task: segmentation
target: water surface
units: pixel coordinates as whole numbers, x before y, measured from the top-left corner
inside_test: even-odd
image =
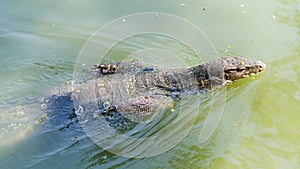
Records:
[[[300,125],[299,120],[300,86],[299,88],[300,57],[300,2],[287,0],[255,2],[231,0],[207,1],[137,1],[105,1],[74,0],[70,1],[36,1],[16,2],[12,1],[2,2],[0,8],[0,74],[0,123],[1,129],[0,168],[129,168],[259,168],[300,168]],[[198,27],[209,37],[221,56],[237,54],[250,59],[261,60],[267,64],[267,70],[263,74],[236,82],[226,88],[227,98],[223,118],[216,132],[206,144],[199,144],[198,139],[200,130],[205,116],[200,113],[192,130],[180,144],[165,153],[153,157],[138,159],[121,157],[108,152],[99,147],[87,137],[79,125],[75,124],[64,130],[57,130],[66,123],[53,118],[47,119],[35,126],[34,121],[41,117],[40,113],[32,109],[28,111],[7,111],[17,107],[28,106],[37,103],[38,98],[47,96],[55,87],[59,86],[72,79],[73,68],[80,50],[88,38],[100,27],[112,20],[133,13],[155,11],[168,13],[183,17]],[[6,133],[17,139],[9,139],[1,137]],[[201,111],[204,115],[210,109],[205,105]],[[33,130],[27,134],[27,128],[31,126]]]

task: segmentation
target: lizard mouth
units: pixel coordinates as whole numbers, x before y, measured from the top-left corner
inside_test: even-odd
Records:
[[[232,81],[243,78],[258,74],[259,73],[265,70],[266,66],[266,64],[262,62],[258,61],[257,61],[254,66],[243,66],[239,67],[229,68],[225,70],[224,71],[225,75],[225,79],[228,80]]]

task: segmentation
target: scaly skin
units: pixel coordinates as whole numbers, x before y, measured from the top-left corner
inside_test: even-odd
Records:
[[[192,94],[198,91],[222,87],[233,81],[259,73],[265,69],[266,65],[259,61],[253,61],[238,57],[228,57],[215,60],[211,62],[199,65],[191,68],[183,69],[161,69],[157,70],[151,67],[145,67],[138,63],[120,63],[103,65],[97,65],[93,71],[99,75],[94,82],[88,82],[84,84],[80,84],[79,88],[73,94],[73,98],[77,105],[77,109],[79,105],[84,105],[93,101],[97,101],[103,109],[106,114],[109,112],[119,112],[125,114],[150,114],[157,107],[164,107],[163,104],[172,105],[170,99],[183,95]],[[161,100],[167,100],[166,103]]]
[[[80,115],[76,116],[75,112],[83,111],[93,119],[100,116],[104,118],[112,127],[121,132],[126,131],[134,127],[136,123],[125,118],[134,115],[141,116],[150,114],[156,110],[172,107],[181,96],[193,94],[198,91],[212,89],[224,86],[231,82],[260,72],[264,70],[266,66],[263,62],[253,61],[238,57],[230,57],[220,59],[190,68],[184,69],[157,69],[154,67],[146,67],[139,63],[118,63],[106,65],[102,64],[97,65],[94,69],[88,71],[94,80],[92,79],[87,80],[80,84],[75,84],[75,89],[67,85],[52,92],[49,97],[43,99],[38,103],[26,106],[23,110],[34,111],[40,111],[44,113],[37,121],[37,124],[44,120],[43,125],[38,125],[46,127],[50,126],[51,130],[65,130],[69,128],[81,128],[78,122],[83,120]],[[5,135],[5,139],[10,140],[15,139]],[[27,132],[22,131],[19,133],[29,133],[32,129],[31,127]]]

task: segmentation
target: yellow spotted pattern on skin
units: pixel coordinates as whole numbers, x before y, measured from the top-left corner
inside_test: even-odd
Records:
[[[99,89],[99,93],[103,95],[106,94],[106,89],[104,88],[99,88],[98,91]]]

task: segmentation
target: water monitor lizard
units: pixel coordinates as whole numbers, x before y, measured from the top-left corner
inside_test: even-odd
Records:
[[[55,110],[64,111],[70,111],[72,116],[76,116],[76,113],[88,112],[97,116],[102,116],[106,118],[111,117],[115,123],[119,123],[118,120],[125,120],[119,117],[145,116],[150,114],[159,108],[172,107],[176,99],[180,99],[181,95],[186,95],[193,94],[199,91],[213,89],[222,87],[236,80],[256,74],[264,70],[267,66],[262,62],[258,61],[254,61],[239,57],[225,57],[203,64],[194,67],[177,69],[164,69],[146,66],[140,63],[130,62],[124,62],[109,64],[99,64],[87,72],[94,75],[92,79],[83,81],[75,84],[71,90],[59,95],[51,96],[47,103],[43,103],[47,106],[47,112],[54,113],[60,113]],[[69,110],[63,109],[64,105],[68,105]],[[74,103],[74,108],[70,108]]]

